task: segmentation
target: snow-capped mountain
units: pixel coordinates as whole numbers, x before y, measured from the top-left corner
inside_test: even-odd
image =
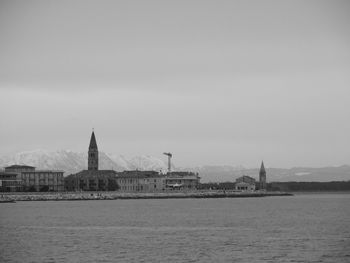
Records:
[[[34,151],[21,152],[13,155],[8,155],[0,157],[0,168],[15,164],[24,164],[34,166],[38,169],[52,169],[65,171],[65,176],[82,170],[87,168],[87,161],[88,159],[87,152],[81,153],[68,150],[52,151],[36,150]],[[345,165],[337,167],[328,167],[318,168],[302,167],[286,169],[278,168],[266,168],[268,182],[277,181],[281,182],[292,181],[345,181],[350,180],[350,166]],[[117,171],[132,170],[136,169],[141,170],[167,171],[167,157],[162,159],[155,157],[146,155],[127,158],[123,155],[119,155],[106,153],[99,151],[99,169],[112,169]],[[206,166],[187,168],[176,167],[172,166],[172,170],[189,171],[198,172],[201,178],[201,182],[218,182],[233,181],[240,176],[245,175],[249,175],[258,180],[259,168],[250,169],[239,166],[233,166],[228,165],[224,166]]]
[[[159,159],[155,157],[149,156],[138,156],[131,158],[129,161],[130,165],[130,169],[139,169],[139,167],[142,167],[142,170],[151,170],[160,171],[166,172],[167,168],[167,166],[166,161]],[[172,163],[172,169],[174,170],[175,167],[174,167]]]
[[[34,166],[38,169],[47,169],[64,170],[66,175],[77,172],[84,169],[87,169],[87,162],[88,158],[87,153],[75,152],[68,150],[51,151],[39,150],[29,151],[17,153],[13,155],[8,155],[0,157],[0,168],[14,164],[22,164]],[[141,156],[133,157],[129,159],[121,155],[109,154],[99,151],[99,169],[113,169],[117,171],[131,170],[135,169],[142,170],[147,170],[166,171],[167,167],[166,160],[162,160],[155,157],[145,155]]]

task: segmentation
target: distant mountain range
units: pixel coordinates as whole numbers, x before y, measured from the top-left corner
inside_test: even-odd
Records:
[[[8,155],[0,157],[0,167],[3,167],[14,164],[24,164],[33,166],[39,169],[47,169],[64,170],[66,175],[80,171],[87,168],[87,161],[88,159],[87,152],[82,153],[66,150],[54,151],[37,150],[33,151],[22,152],[12,155]],[[167,168],[167,159],[162,160],[151,156],[138,156],[129,159],[121,155],[109,154],[99,151],[99,169],[113,169],[117,171],[132,170],[136,169],[143,170],[154,170],[159,171],[161,170],[165,172]]]
[[[342,165],[344,166],[332,167],[315,168],[305,167],[297,167],[288,169],[278,168],[266,168],[268,182],[282,182],[295,181],[304,182],[317,181],[321,182],[336,181],[350,181],[350,165]],[[258,180],[259,168],[251,169],[240,168],[227,166],[204,166],[193,170],[198,171],[202,179],[201,182],[221,182],[232,181],[236,178],[243,175],[248,175]]]
[[[87,152],[82,153],[66,150],[54,151],[37,150],[33,151],[22,152],[12,155],[7,155],[0,157],[0,167],[3,167],[14,164],[24,164],[34,166],[38,169],[51,169],[64,170],[66,175],[80,171],[87,168]],[[267,172],[267,178],[268,182],[277,181],[283,182],[290,181],[346,181],[350,180],[350,165],[344,165],[337,167],[330,167],[316,168],[300,167],[287,169],[277,168],[266,168]],[[167,158],[161,159],[146,155],[127,158],[121,155],[110,154],[99,151],[99,169],[113,169],[117,171],[132,170],[136,169],[143,170],[167,171]],[[201,182],[218,182],[233,181],[238,177],[242,175],[248,175],[258,179],[259,168],[252,169],[248,169],[241,166],[206,166],[190,168],[178,167],[172,166],[172,170],[189,171],[198,172],[201,178]]]

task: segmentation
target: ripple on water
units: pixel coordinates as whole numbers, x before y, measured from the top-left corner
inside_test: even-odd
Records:
[[[1,213],[0,262],[7,262],[306,262],[348,262],[350,243],[349,214],[349,195],[337,195],[329,198],[291,197],[284,198],[242,199],[131,200],[126,200],[99,202],[19,202],[11,206],[5,206]]]

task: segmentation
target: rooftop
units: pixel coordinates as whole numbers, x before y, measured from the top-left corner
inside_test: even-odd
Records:
[[[95,149],[99,148],[97,146],[95,135],[93,130],[91,137],[89,147],[89,149]]]
[[[56,172],[60,173],[64,173],[64,171],[62,170],[37,170],[33,171],[27,171],[23,173],[47,173],[51,172],[58,173]]]
[[[75,174],[71,174],[66,177],[67,178],[73,177],[76,176],[82,177],[87,176],[101,176],[116,175],[117,173],[116,171],[112,170],[83,170]]]
[[[34,168],[36,167],[25,165],[13,165],[5,167],[5,169],[12,168],[12,169],[27,168]]]
[[[162,177],[164,176],[158,173],[160,172],[154,171],[147,171],[131,170],[127,170],[129,171],[125,171],[118,173],[117,177],[118,176],[120,178],[132,178],[130,177],[137,178],[156,177]]]

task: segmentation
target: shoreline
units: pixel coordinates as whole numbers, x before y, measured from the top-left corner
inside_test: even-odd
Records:
[[[222,191],[192,191],[190,192],[140,192],[78,192],[44,193],[8,193],[0,195],[0,203],[19,201],[71,201],[94,200],[114,200],[137,199],[174,199],[197,198],[250,198],[278,196],[292,196],[295,194],[284,192],[244,192]]]

